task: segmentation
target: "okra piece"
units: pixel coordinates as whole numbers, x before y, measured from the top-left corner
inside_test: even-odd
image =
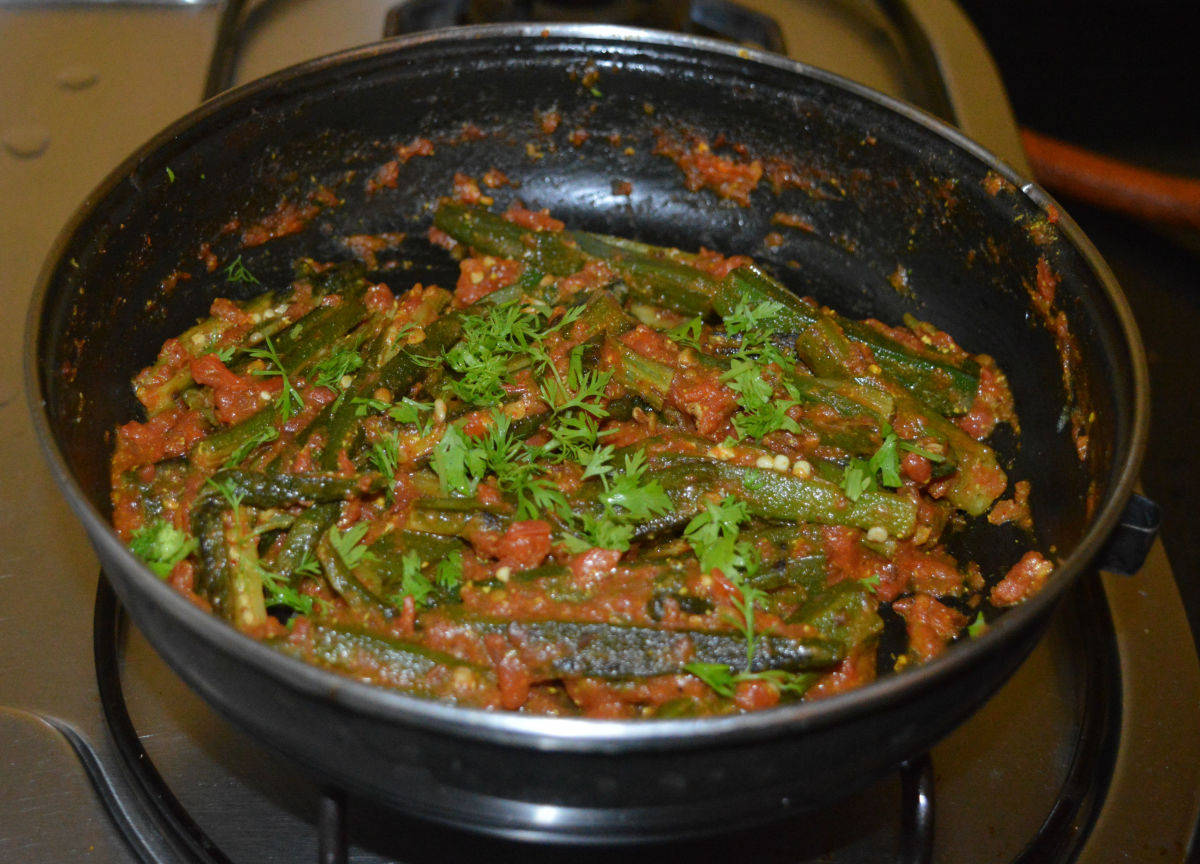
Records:
[[[926,434],[940,439],[948,448],[947,456],[958,469],[946,498],[957,507],[974,516],[983,514],[1007,487],[1007,478],[990,447],[973,438],[884,372],[873,377],[893,397],[897,413],[922,424]],[[839,325],[830,319],[822,319],[804,332],[797,341],[797,349],[818,374],[856,376],[856,369],[851,357],[850,343]]]
[[[473,499],[463,498],[423,498],[416,500],[408,518],[407,527],[412,531],[445,536],[467,537],[478,530],[504,531],[510,523],[512,516],[498,508],[486,506]]]
[[[315,547],[320,538],[337,519],[341,508],[335,501],[309,508],[296,517],[278,554],[273,563],[273,569],[283,578],[292,579],[297,568],[307,560],[315,560]]]
[[[262,581],[258,571],[257,536],[254,532],[241,530],[238,523],[245,513],[230,514],[234,524],[231,531],[226,530],[227,508],[216,506],[210,502],[199,502],[192,515],[193,530],[199,541],[201,566],[195,580],[196,592],[210,601],[215,612],[243,631],[265,623],[266,613]]]
[[[610,338],[606,340],[603,352],[603,356],[614,359],[613,378],[633,394],[644,400],[657,410],[662,410],[675,373],[672,367],[639,354],[618,341]]]
[[[376,473],[347,477],[326,472],[284,473],[272,474],[234,469],[226,469],[213,474],[212,485],[224,487],[230,497],[237,497],[245,504],[256,507],[283,507],[305,503],[321,504],[346,500],[357,495],[379,493],[385,490],[386,479]],[[218,496],[216,490],[209,488],[203,494],[210,497]]]
[[[719,284],[705,272],[666,254],[654,255],[653,248],[642,244],[614,242],[614,238],[580,232],[573,235],[582,249],[595,257],[605,260],[627,286],[630,296],[638,300],[690,316],[706,315],[712,310],[712,298]]]
[[[325,667],[359,675],[365,670],[387,670],[387,683],[425,695],[432,695],[424,679],[439,667],[454,669],[463,668],[471,670],[479,683],[494,687],[494,678],[490,670],[445,653],[414,643],[403,641],[349,626],[317,623],[310,626],[309,642],[306,646],[298,645],[284,637],[270,642],[279,650]]]
[[[176,361],[174,355],[164,351],[154,363],[138,374],[134,381],[135,394],[146,410],[150,418],[174,406],[174,397],[194,385],[189,364],[170,372],[170,368]],[[217,348],[230,327],[230,322],[218,316],[211,316],[202,320],[179,336],[177,342],[191,358],[198,357]],[[277,295],[273,292],[269,292],[247,301],[243,308],[248,315],[258,316],[261,323],[242,338],[243,342],[254,337],[272,333],[285,323],[281,317],[286,310],[285,306],[276,306]]]
[[[856,501],[850,499],[838,485],[818,477],[804,479],[772,469],[745,468],[714,459],[685,456],[663,457],[655,460],[655,476],[671,500],[674,512],[670,515],[674,523],[687,520],[702,509],[702,497],[714,490],[735,497],[746,503],[751,514],[766,519],[783,522],[810,522],[863,528],[882,527],[892,536],[901,539],[910,535],[916,526],[917,502],[909,497],[879,490],[867,490]],[[595,500],[602,490],[599,483],[591,481],[582,485],[574,500],[577,509],[592,509],[599,513]]]
[[[611,678],[635,678],[683,673],[688,662],[720,663],[735,668],[745,667],[746,643],[742,634],[692,630],[667,630],[648,627],[585,622],[547,620],[542,621],[480,623],[480,629],[503,632],[515,646],[535,675],[545,678],[568,676]],[[766,635],[757,640],[750,671],[780,670],[803,671],[825,668],[839,661],[846,650],[841,642],[825,638],[795,639]]]
[[[354,573],[331,543],[328,529],[319,539],[315,548],[315,554],[321,566],[326,581],[333,590],[352,607],[373,607],[386,615],[390,614],[390,607],[388,603],[375,596],[355,578]]]
[[[191,463],[201,470],[210,471],[229,462],[234,455],[248,448],[252,448],[255,443],[274,439],[279,434],[275,425],[278,415],[274,406],[268,406],[250,417],[234,425],[211,434],[194,445],[189,453],[188,458]]]
[[[860,644],[874,640],[883,632],[884,624],[876,609],[876,604],[868,588],[857,580],[845,580],[836,584],[811,598],[796,612],[787,619],[789,624],[807,624],[815,628],[825,637],[849,645]]]
[[[868,324],[821,311],[800,299],[780,283],[754,265],[735,269],[723,281],[713,300],[714,309],[724,318],[742,301],[753,307],[769,300],[780,304],[782,308],[776,321],[776,330],[784,332],[798,333],[823,320],[837,325],[849,340],[869,347],[876,364],[901,384],[921,394],[923,400],[942,413],[959,415],[969,411],[979,385],[979,368],[977,362],[968,358],[958,361],[938,355],[935,351],[919,352],[895,340]],[[802,352],[805,362],[811,360]],[[817,374],[829,374],[818,370]]]
[[[368,398],[381,387],[397,398],[404,396],[428,371],[425,361],[438,356],[461,338],[463,312],[448,312],[425,328],[425,339],[416,345],[400,349],[382,368],[369,362],[358,375],[352,389],[344,394],[329,423],[327,437],[320,461],[322,469],[333,470],[338,467],[339,451],[351,449],[358,424],[356,398]]]
[[[191,517],[193,535],[197,538],[199,546],[200,564],[194,579],[195,592],[209,601],[215,613],[226,618],[230,617],[231,603],[227,575],[230,564],[224,528],[224,509],[211,500],[199,503],[193,509]]]
[[[813,322],[819,314],[780,283],[756,266],[750,265],[734,269],[724,278],[712,296],[712,305],[715,312],[723,318],[731,314],[738,305],[743,304],[752,308],[767,302],[778,303],[781,308],[776,319],[771,323],[777,332],[796,333]]]
[[[557,276],[568,276],[582,269],[588,258],[581,252],[570,235],[561,231],[535,230],[520,226],[482,208],[444,201],[435,212],[434,225],[459,242],[479,252],[509,259],[523,261],[542,272]]]

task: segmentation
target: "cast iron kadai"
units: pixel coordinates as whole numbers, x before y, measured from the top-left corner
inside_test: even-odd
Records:
[[[828,803],[868,784],[943,737],[988,698],[1031,651],[1056,600],[1076,578],[1089,578],[1132,493],[1147,430],[1146,362],[1127,303],[1095,249],[1046,194],[959,133],[908,105],[778,56],[697,38],[602,26],[502,26],[453,29],[370,46],[304,64],[212,99],[157,136],[110,174],[66,228],[43,272],[28,322],[27,373],[37,428],[52,468],[130,616],[167,663],[220,712],[269,746],[343,787],[440,822],[505,836],[585,842],[661,838],[741,826]],[[294,258],[347,258],[344,235],[404,230],[407,269],[379,274],[397,288],[411,280],[453,285],[457,267],[423,239],[436,197],[450,192],[455,171],[479,177],[494,167],[514,182],[495,191],[499,207],[516,197],[577,227],[672,245],[754,255],[794,288],[855,316],[898,321],[906,310],[948,331],[971,350],[992,353],[1009,375],[1022,425],[1021,443],[1000,443],[1013,477],[1033,479],[1032,506],[1042,543],[1060,562],[1045,591],[935,662],[831,699],[739,716],[642,722],[588,721],[472,711],[359,684],[276,653],[194,607],[134,559],[108,527],[110,429],[139,415],[129,382],[165,341],[205,314],[214,296],[254,292],[207,271],[199,254],[208,247],[223,265],[238,256],[264,284],[287,285]],[[658,130],[727,140],[754,156],[794,166],[793,182],[760,184],[747,207],[684,187],[678,166],[653,152]],[[282,198],[300,204],[322,183],[345,203],[321,209],[302,232],[244,249],[230,220],[246,225],[273,211]],[[1061,351],[1030,300],[1041,258],[1060,279],[1053,309],[1066,317],[1077,348],[1074,371],[1065,385]],[[999,531],[966,531],[961,553],[997,575],[1017,558],[1015,540]],[[435,154],[402,163],[393,189],[364,192],[373,172],[418,135],[436,142]],[[1087,461],[1078,458],[1068,416],[1074,406],[1091,415]],[[773,226],[775,213],[798,215],[812,231]],[[1143,553],[1125,551],[1124,569],[1135,570]],[[896,273],[912,290],[895,290]]]

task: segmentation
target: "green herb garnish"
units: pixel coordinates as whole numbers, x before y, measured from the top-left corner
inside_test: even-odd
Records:
[[[260,284],[258,279],[247,269],[242,260],[242,256],[240,255],[225,268],[226,281],[253,284]]]
[[[343,533],[338,530],[336,526],[330,528],[328,534],[330,544],[347,568],[352,569],[367,561],[374,560],[375,556],[366,546],[359,544],[369,529],[368,523],[360,522]]]
[[[269,336],[264,336],[264,348],[254,348],[249,351],[251,357],[268,362],[267,368],[254,370],[253,374],[265,377],[281,377],[283,384],[281,392],[275,404],[284,419],[289,419],[299,413],[304,404],[302,396],[292,383],[282,362]]]
[[[130,550],[146,564],[155,574],[164,579],[168,577],[175,566],[198,548],[198,540],[185,532],[176,528],[164,520],[158,519],[142,526],[133,533],[129,545]]]

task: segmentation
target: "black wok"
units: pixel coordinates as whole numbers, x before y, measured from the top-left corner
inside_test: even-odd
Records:
[[[437,33],[359,49],[278,74],[212,100],[159,135],[109,176],[64,232],[44,272],[29,320],[27,365],[36,422],[57,479],[85,526],[112,583],[136,624],[179,675],[233,722],[329,780],[435,820],[504,835],[585,841],[659,837],[720,829],[827,803],[862,787],[948,733],[994,692],[1033,647],[1057,598],[1097,559],[1131,493],[1147,427],[1147,370],[1126,303],[1096,251],[1044,193],[963,136],[911,107],[778,57],[693,38],[613,28],[507,26]],[[414,281],[453,283],[453,263],[423,240],[435,198],[450,191],[455,171],[478,177],[496,167],[515,183],[493,190],[500,205],[516,197],[577,227],[686,247],[753,254],[795,289],[852,314],[898,321],[905,311],[939,325],[973,351],[991,352],[1009,373],[1022,423],[1022,438],[999,442],[1013,477],[1034,480],[1032,504],[1041,543],[1059,563],[1049,585],[1036,599],[998,616],[989,632],[930,664],[826,701],[731,717],[643,722],[583,721],[464,710],[362,685],[276,653],[197,609],[142,567],[108,527],[110,429],[139,414],[128,382],[165,341],[205,314],[213,297],[253,293],[203,265],[207,249],[224,265],[238,256],[264,284],[286,285],[295,257],[345,258],[344,235],[405,229],[409,236],[394,258],[406,268],[379,274],[396,288]],[[789,162],[798,173],[774,192],[765,179],[747,207],[684,187],[678,166],[653,152],[658,130],[726,138],[752,155]],[[280,201],[302,202],[322,184],[344,202],[322,207],[301,232],[242,249],[239,229],[273,212]],[[1019,556],[1015,532],[967,529],[957,542],[996,577]],[[1061,278],[1053,308],[1069,325],[1072,342],[1058,341],[1030,300],[1040,258]],[[435,154],[401,163],[394,188],[364,192],[376,169],[419,134],[436,142]],[[1077,455],[1072,409],[1087,422],[1087,459]],[[775,213],[795,214],[813,230],[773,226]]]

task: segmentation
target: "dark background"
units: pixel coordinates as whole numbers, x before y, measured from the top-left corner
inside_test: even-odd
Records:
[[[1200,44],[1186,2],[1061,3],[1020,0],[960,0],[996,58],[1020,125],[1129,163],[1190,178],[1200,178]],[[1200,453],[1200,361],[1200,232],[1149,225],[1051,190],[1108,261],[1129,298],[1147,350],[1151,379],[1151,432],[1142,476],[1145,493],[1163,507],[1162,536],[1192,624],[1193,636],[1200,648]]]

